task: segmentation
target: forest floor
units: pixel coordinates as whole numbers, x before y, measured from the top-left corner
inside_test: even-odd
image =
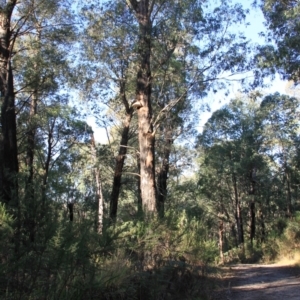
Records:
[[[280,300],[284,299],[289,300],[300,300],[300,268],[286,264],[274,264],[270,265],[258,264],[237,264],[239,265],[234,265],[224,268],[224,275],[222,281],[222,288],[217,293],[215,299],[218,300]]]

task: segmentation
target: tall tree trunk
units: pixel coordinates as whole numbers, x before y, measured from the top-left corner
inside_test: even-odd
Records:
[[[96,147],[95,143],[94,134],[92,134],[91,141],[91,151],[93,159],[94,167],[94,172],[96,183],[96,201],[97,205],[96,220],[96,231],[100,234],[102,234],[103,228],[103,220],[104,200],[102,191],[102,187],[100,175],[100,170],[97,163],[97,158]]]
[[[154,153],[155,141],[155,133],[153,129],[152,117],[151,94],[152,89],[151,84],[151,69],[150,65],[152,25],[150,16],[152,11],[151,5],[155,3],[152,1],[150,6],[149,0],[130,0],[132,6],[135,11],[139,25],[139,38],[138,45],[139,63],[137,77],[136,100],[136,105],[138,118],[139,138],[140,162],[140,167],[141,193],[143,210],[147,213],[157,212],[156,205],[155,165]]]
[[[11,64],[11,56],[15,39],[12,37],[11,26],[11,16],[17,1],[15,0],[9,0],[4,4],[3,2],[0,12],[0,93],[1,113],[0,152],[0,195],[4,203],[8,203],[12,206],[16,208],[16,220],[15,243],[15,252],[19,253],[19,248],[21,233],[21,210],[18,197],[18,179],[17,177],[19,169],[18,162],[17,135],[15,100],[13,74]]]
[[[262,244],[263,243],[265,242],[266,231],[265,233],[265,227],[264,216],[262,210],[260,211],[260,215],[261,231],[261,236],[260,240]]]
[[[243,246],[244,242],[244,238],[243,225],[242,218],[241,205],[240,200],[238,194],[237,183],[235,175],[233,174],[234,193],[235,197],[235,215],[237,228],[238,240],[238,244]]]
[[[29,114],[28,126],[27,133],[26,158],[26,165],[28,173],[26,181],[25,190],[25,194],[27,209],[25,213],[25,221],[24,221],[28,228],[29,232],[29,238],[32,243],[35,239],[36,223],[36,219],[39,218],[37,210],[37,205],[35,197],[35,190],[33,182],[34,176],[34,166],[35,142],[37,126],[36,124],[35,117],[37,114],[38,92],[40,80],[40,74],[37,61],[34,64],[34,70],[33,79],[34,85],[30,103]],[[41,39],[41,32],[38,26],[36,26],[37,32],[36,41],[39,43]],[[36,50],[35,55],[37,57],[39,53],[39,50]]]
[[[30,185],[32,185],[34,173],[33,163],[34,159],[35,142],[36,128],[34,118],[37,112],[37,90],[35,90],[31,98],[29,117],[29,128],[27,131],[27,139],[26,160],[26,164],[28,171],[27,184],[30,189]]]
[[[137,197],[138,201],[137,205],[138,209],[138,215],[141,216],[143,215],[142,198],[141,195],[141,185],[140,176],[138,176],[137,179]],[[138,172],[140,175],[140,160],[139,153],[137,153],[137,166]]]
[[[231,226],[231,233],[236,247],[238,247],[238,242],[236,228],[236,221],[235,223],[233,222],[232,221],[230,228]]]
[[[53,120],[51,124],[49,124],[48,134],[47,143],[47,154],[45,162],[43,165],[43,169],[42,186],[42,215],[43,217],[46,213],[45,208],[46,210],[46,193],[48,180],[50,168],[50,165],[53,153],[53,137],[55,124],[55,120]]]
[[[1,112],[2,138],[2,154],[3,182],[2,186],[3,188],[3,194],[5,202],[13,201],[13,202],[17,207],[18,203],[17,197],[18,191],[17,175],[19,170],[18,163],[17,136],[16,123],[15,98],[13,88],[13,77],[11,67],[9,61],[9,65],[7,84],[7,88],[4,100],[2,103]]]
[[[255,204],[254,199],[250,204],[250,237],[251,245],[253,245],[253,240],[255,236],[256,228],[255,210]]]
[[[34,242],[35,237],[36,223],[35,218],[37,217],[36,204],[35,202],[33,181],[34,173],[34,167],[33,163],[34,159],[35,143],[36,128],[34,118],[37,112],[37,90],[35,90],[31,98],[30,107],[29,118],[27,134],[26,157],[26,165],[28,172],[25,189],[25,194],[27,205],[26,218],[25,222],[27,225],[29,232],[30,241]]]
[[[256,228],[255,208],[255,203],[256,185],[256,167],[252,168],[250,174],[251,185],[250,196],[251,194],[253,198],[250,204],[250,236],[251,246],[253,246],[253,240],[255,236]]]
[[[165,202],[167,195],[167,180],[169,172],[169,160],[173,141],[171,128],[167,126],[164,130],[163,151],[162,155],[162,159],[160,168],[158,172],[157,185],[158,192],[157,199],[157,205],[159,216],[162,217],[164,216],[164,210]]]
[[[224,235],[224,224],[223,220],[219,220],[219,251],[221,262],[224,263],[224,256],[223,251],[224,245],[223,247]]]
[[[113,181],[113,185],[111,194],[110,203],[110,219],[115,220],[117,216],[118,201],[120,192],[123,169],[124,164],[127,152],[127,149],[129,137],[129,130],[132,117],[133,113],[132,109],[133,108],[129,109],[125,119],[120,145],[118,156],[116,157],[116,161]]]
[[[16,122],[15,99],[12,68],[11,67],[11,54],[14,41],[12,37],[11,26],[11,16],[17,0],[7,2],[5,6],[1,7],[0,14],[0,83],[1,119],[0,154],[0,183],[2,198],[7,204],[9,202],[18,208],[18,189],[17,176],[19,168],[18,167],[18,160]]]
[[[286,169],[285,174],[287,187],[286,206],[287,206],[286,211],[286,216],[289,218],[293,217],[292,216],[292,200],[291,185],[288,171]]]

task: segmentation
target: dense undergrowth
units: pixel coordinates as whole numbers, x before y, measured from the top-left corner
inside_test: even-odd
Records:
[[[86,219],[79,219],[71,223],[59,213],[45,216],[48,222],[41,222],[34,241],[29,241],[28,231],[22,230],[18,250],[16,250],[16,237],[14,220],[2,205],[0,211],[0,237],[1,257],[0,280],[0,299],[131,299],[212,299],[213,291],[218,285],[219,276],[218,259],[219,252],[216,236],[208,235],[207,224],[194,217],[189,217],[184,213],[169,212],[164,219],[149,219],[133,218],[129,221],[121,220],[114,224],[106,224],[102,236],[95,232],[93,222]],[[225,263],[239,263],[274,262],[284,257],[297,259],[300,251],[300,215],[296,214],[292,220],[279,219],[275,222],[267,240],[263,244],[245,243],[244,248],[233,248],[224,254]]]
[[[74,222],[63,220],[58,216],[49,219],[42,226],[34,242],[28,243],[26,232],[22,232],[22,239],[18,252],[15,251],[13,220],[1,205],[1,240],[0,299],[210,299],[211,292],[214,287],[215,270],[208,265],[213,262],[218,253],[216,243],[203,239],[203,224],[195,219],[186,220],[182,223],[182,215],[169,215],[163,220],[142,221],[137,219],[108,226],[101,236],[94,231],[92,222],[85,220]]]
[[[292,264],[300,266],[300,212],[296,212],[292,220],[281,218],[275,221],[269,233],[267,240],[263,243],[257,243],[255,240],[253,244],[249,242],[244,244],[244,249],[240,248],[232,248],[229,252],[224,253],[225,263],[271,263],[284,262],[287,264]]]

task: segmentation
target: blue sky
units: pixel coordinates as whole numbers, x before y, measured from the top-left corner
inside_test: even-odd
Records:
[[[252,0],[233,0],[232,3],[240,3],[246,8],[250,9],[250,13],[247,17],[247,22],[250,23],[248,26],[240,26],[238,29],[239,31],[244,32],[245,36],[254,43],[264,44],[264,39],[258,35],[259,33],[266,30],[264,24],[264,18],[261,10],[257,9],[253,9],[251,6]],[[211,115],[212,112],[220,108],[223,105],[230,101],[233,97],[237,96],[241,87],[237,82],[230,87],[230,94],[226,96],[222,93],[210,93],[206,100],[210,104],[211,112],[203,112],[200,117],[200,121],[197,128],[200,132],[204,124]],[[287,82],[280,80],[279,76],[277,76],[274,81],[270,82],[269,88],[260,91],[266,94],[274,93],[275,92],[286,93],[285,89]],[[88,122],[93,128],[95,132],[95,139],[101,143],[107,143],[107,135],[106,131],[102,128],[98,128],[93,117],[89,117]],[[105,2],[104,0],[101,1]]]

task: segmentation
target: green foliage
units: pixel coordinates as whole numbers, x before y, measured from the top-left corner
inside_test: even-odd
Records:
[[[53,230],[43,230],[43,235],[38,235],[34,244],[21,244],[19,259],[16,262],[14,252],[1,253],[2,264],[0,286],[0,297],[4,299],[29,298],[34,299],[80,299],[84,298],[93,299],[158,299],[162,297],[166,299],[199,299],[200,293],[206,300],[214,284],[206,277],[202,276],[208,272],[207,263],[214,260],[217,253],[216,244],[200,238],[204,231],[204,224],[194,218],[189,218],[186,213],[180,214],[174,212],[168,214],[164,220],[143,221],[138,219],[123,223],[118,223],[108,229],[100,236],[92,230],[94,224],[87,220],[79,222],[70,222],[59,213],[58,218],[47,221]],[[7,225],[12,221],[3,209],[2,219]],[[52,206],[50,215],[56,212]],[[17,272],[22,273],[20,277],[16,276]]]
[[[151,108],[154,114],[151,120],[156,136],[156,172],[169,183],[161,187],[164,193],[165,216],[160,220],[152,216],[138,217],[138,180],[132,176],[138,174],[137,157],[137,124],[131,104],[135,92],[139,53],[144,50],[138,47],[140,25],[130,5],[138,1],[107,1],[103,4],[89,1],[82,6],[81,34],[77,35],[74,25],[76,17],[70,8],[70,2],[27,0],[17,5],[17,14],[22,18],[14,23],[15,51],[12,56],[17,107],[19,163],[18,188],[18,206],[12,213],[9,206],[0,205],[0,299],[208,299],[212,286],[209,280],[211,264],[218,260],[220,251],[218,243],[222,244],[226,262],[254,262],[262,259],[272,261],[281,255],[293,255],[300,247],[300,212],[293,213],[293,209],[297,209],[299,178],[299,99],[277,94],[266,96],[261,102],[257,94],[235,99],[211,116],[198,139],[198,159],[197,174],[185,172],[195,154],[189,139],[195,135],[194,125],[198,117],[198,100],[207,94],[209,88],[226,88],[225,83],[217,80],[220,74],[241,71],[246,64],[249,47],[243,36],[229,31],[231,26],[236,27],[245,20],[246,13],[239,4],[231,6],[227,1],[154,1],[149,26],[151,72]],[[257,60],[261,67],[273,71],[278,67],[285,77],[298,79],[298,19],[299,5],[294,1],[283,1],[265,0],[263,9],[273,33],[268,37],[277,38],[277,48],[269,45],[262,48]],[[112,170],[125,112],[133,116],[121,188],[118,218],[114,224],[107,220],[108,210],[104,204],[103,229],[102,235],[95,232],[96,190],[94,171],[99,171],[104,196],[108,197],[112,182]],[[93,100],[92,109],[105,128],[109,122],[111,140],[108,145],[98,145],[94,157],[91,148],[91,128],[83,121],[84,115],[69,102],[71,97]],[[253,203],[256,216],[256,236],[249,240],[250,208]],[[244,226],[245,242],[237,241],[237,227],[241,232],[240,225]],[[69,203],[74,204],[74,220],[70,223],[67,211]],[[81,52],[81,57],[75,58],[70,46]],[[76,93],[67,89],[69,83],[81,92]],[[76,65],[76,71],[71,72],[72,64]]]
[[[272,262],[277,261],[283,259],[288,262],[291,262],[297,259],[297,255],[299,255],[300,247],[300,229],[299,212],[297,212],[292,220],[281,219],[276,222],[277,231],[277,235],[272,237],[261,247],[263,256],[262,255],[262,259],[267,262]]]
[[[299,81],[299,35],[300,29],[299,16],[300,6],[299,1],[290,0],[286,1],[276,0],[259,0],[261,1],[254,1],[259,3],[266,20],[266,24],[269,30],[267,34],[263,34],[266,38],[267,45],[259,47],[257,58],[258,66],[264,71],[274,73],[276,71],[280,73],[284,79],[291,79],[297,82]],[[271,42],[275,43],[275,46],[271,44]]]

